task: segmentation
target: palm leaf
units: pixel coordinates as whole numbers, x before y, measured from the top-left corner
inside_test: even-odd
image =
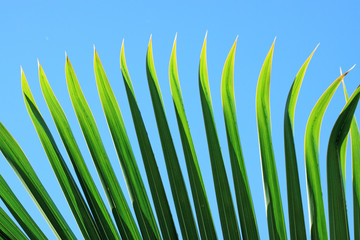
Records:
[[[142,233],[142,237],[145,239],[161,239],[160,234],[149,202],[141,176],[139,172],[135,158],[132,151],[118,104],[107,78],[96,50],[94,50],[94,64],[95,74],[98,90],[103,108],[115,146],[126,181],[140,229]]]
[[[286,104],[284,119],[284,132],[285,154],[286,171],[288,202],[288,206],[290,229],[290,233],[291,239],[306,239],[306,234],[303,210],[298,171],[295,148],[294,138],[293,134],[295,109],[296,103],[302,82],[308,65],[317,47],[315,49],[304,63],[301,68],[297,74],[289,92]]]
[[[5,212],[1,207],[0,209],[0,238],[3,239],[9,240],[13,239],[20,240],[26,240],[28,239],[24,234],[11,219]]]
[[[183,177],[175,150],[170,131],[167,121],[160,89],[156,75],[153,59],[152,48],[152,42],[150,37],[146,59],[146,70],[149,87],[154,110],[159,133],[164,156],[169,179],[180,226],[182,233],[184,239],[198,239],[198,234],[189,199]]]
[[[213,114],[211,98],[208,79],[206,53],[206,44],[207,36],[205,36],[200,58],[199,71],[199,85],[202,108],[210,157],[215,189],[222,230],[224,239],[240,239],[240,234],[237,221],[233,202],[222,156],[220,145],[218,138]]]
[[[21,79],[22,87],[25,103],[30,116],[36,130],[56,176],[65,196],[80,229],[85,239],[100,239],[97,228],[90,212],[70,172],[51,134],[36,105],[25,76],[24,72],[22,70]]]
[[[359,149],[360,143],[360,134],[358,126],[356,120],[355,116],[354,116],[351,123],[350,129],[351,141],[352,163],[352,168],[353,190],[353,197],[354,219],[354,239],[360,239],[360,228],[356,227],[360,225],[360,177],[359,173],[360,169],[360,153]],[[343,85],[345,98],[348,103],[348,99],[349,101],[344,81],[343,80]]]
[[[147,176],[156,212],[163,238],[166,239],[176,239],[178,238],[168,202],[158,168],[154,155],[140,111],[136,100],[135,95],[129,74],[127,69],[125,57],[124,42],[123,40],[121,51],[120,64],[123,78],[129,103],[138,140]]]
[[[18,144],[2,124],[0,122],[0,149],[3,154],[27,190],[45,218],[55,234],[57,238],[62,239],[69,239],[74,240],[76,238],[50,197],[37,176],[25,155]]]
[[[0,196],[3,201],[11,213],[22,228],[30,239],[35,240],[43,240],[47,239],[43,233],[31,217],[7,184],[4,178],[0,174]]]
[[[140,239],[141,237],[129,208],[127,204],[107,155],[99,134],[94,118],[83,94],[76,76],[68,57],[66,57],[66,63],[65,67],[66,77],[69,92],[75,112],[94,162],[104,188],[109,203],[122,238],[127,239]]]
[[[193,197],[200,233],[202,239],[212,239],[216,238],[216,233],[210,209],[204,185],[199,166],[195,150],[185,112],[179,79],[178,74],[176,55],[176,36],[175,38],[170,59],[169,74],[171,91],[177,119],[180,134],[184,153]]]
[[[221,89],[221,93],[227,137],[231,163],[237,203],[240,221],[242,235],[244,239],[259,239],[259,235],[252,200],[245,167],[240,141],[237,124],[234,90],[234,65],[235,53],[237,38],[229,53],[225,63],[222,75]]]
[[[331,239],[350,239],[349,232],[346,203],[340,158],[340,149],[343,142],[349,131],[353,116],[360,97],[360,85],[354,92],[348,101],[334,125],[330,137],[327,154],[327,175],[329,216],[330,236]]]
[[[346,178],[346,159],[347,145],[349,134],[350,133],[348,133],[345,138],[341,146],[340,151],[340,158],[342,173],[344,188],[345,190],[346,188],[345,180]],[[348,101],[348,97],[345,87],[344,90],[345,100]],[[340,75],[342,75],[342,70],[340,67]],[[344,81],[342,81],[344,87]]]
[[[257,122],[259,139],[261,158],[264,187],[264,191],[266,204],[266,208],[269,232],[270,239],[287,239],[283,212],[278,181],[276,168],[272,144],[271,133],[270,106],[269,102],[270,88],[270,80],[273,52],[275,41],[275,39],[265,60],[261,70],[258,82],[256,94],[256,104]]]
[[[305,162],[307,182],[308,199],[310,220],[310,233],[312,239],[327,239],[327,232],[323,200],[321,187],[319,167],[319,144],[320,130],[323,117],[327,107],[339,84],[351,69],[342,75],[333,82],[318,100],[311,113],[308,120],[305,132]]]
[[[64,112],[54,94],[50,86],[42,67],[39,63],[39,78],[42,91],[47,104],[56,126],[67,151],[86,198],[93,215],[96,223],[99,229],[99,233],[102,239],[120,239],[117,231],[101,197],[86,165],[78,146],[76,142],[69,124]]]

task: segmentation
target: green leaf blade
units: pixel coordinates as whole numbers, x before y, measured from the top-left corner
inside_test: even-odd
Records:
[[[173,142],[167,121],[159,84],[157,79],[153,60],[152,45],[151,37],[150,39],[146,59],[146,72],[152,101],[159,133],[164,156],[167,170],[176,210],[182,234],[184,239],[199,239],[198,234],[187,191]]]
[[[200,232],[202,239],[212,239],[216,238],[216,233],[204,185],[199,166],[195,150],[185,112],[180,85],[178,74],[176,55],[176,36],[175,38],[173,48],[170,59],[169,70],[169,77],[171,90],[180,134],[189,177],[193,198],[195,208]]]
[[[80,125],[97,170],[104,188],[109,203],[122,238],[129,239],[141,239],[140,234],[129,208],[119,184],[104,147],[97,127],[94,118],[83,94],[72,66],[67,56],[65,68],[66,78],[69,92],[72,103]]]
[[[328,239],[325,216],[320,178],[319,163],[319,145],[320,131],[322,120],[328,105],[339,84],[350,70],[349,70],[334,81],[322,95],[317,102],[310,115],[308,120],[305,132],[305,162],[307,182],[308,199],[310,220],[310,233],[312,239]]]
[[[120,64],[129,104],[135,128],[144,164],[154,204],[163,238],[166,239],[178,239],[177,234],[165,191],[158,168],[155,158],[141,114],[137,103],[132,84],[127,68],[126,63],[124,45],[123,41],[121,51]]]
[[[4,203],[27,235],[30,239],[35,240],[43,240],[47,239],[44,234],[35,222],[31,217],[10,188],[1,174],[0,177],[0,196]]]
[[[128,189],[130,194],[140,228],[144,239],[159,239],[161,238],[147,195],[135,158],[132,151],[118,103],[112,90],[96,50],[94,52],[94,64],[95,74],[98,90],[103,108],[115,146],[127,184]]]
[[[360,143],[360,133],[355,116],[354,116],[352,120],[350,128],[351,142],[352,164],[353,191],[354,225],[354,240],[360,240],[360,228],[355,227],[360,225],[360,221],[360,173],[359,175],[360,167],[360,153],[359,149]],[[349,100],[344,81],[342,81],[343,83],[344,92],[345,98],[348,103],[348,99]]]
[[[121,239],[117,231],[94,182],[91,176],[76,142],[69,124],[64,112],[53,92],[47,79],[44,70],[39,63],[39,78],[42,92],[54,121],[63,142],[67,151],[80,183],[99,230],[99,233],[102,239]]]
[[[317,47],[315,49],[307,59],[297,74],[289,92],[286,104],[284,119],[284,136],[285,154],[286,172],[287,186],[288,202],[288,206],[290,229],[290,233],[291,239],[306,239],[306,234],[305,225],[302,202],[299,179],[299,175],[298,171],[296,155],[293,128],[294,130],[294,117],[296,104],[298,96],[305,73],[309,63]]]
[[[100,239],[97,228],[90,212],[68,168],[58,149],[54,140],[48,128],[37,107],[31,92],[24,73],[22,72],[21,80],[24,99],[29,114],[36,130],[56,176],[78,225],[85,239]]]
[[[52,200],[43,186],[25,155],[15,140],[3,125],[4,124],[0,123],[0,149],[3,154],[31,196],[33,200],[37,205],[46,220],[53,231],[57,238],[62,239],[69,239],[74,240],[76,238]]]
[[[22,240],[26,240],[28,239],[25,235],[17,226],[5,212],[1,207],[0,209],[0,237],[2,238],[12,240],[10,239]]]
[[[329,217],[330,235],[330,239],[350,239],[345,194],[340,158],[340,152],[341,146],[349,131],[353,116],[360,97],[360,85],[354,92],[346,104],[340,115],[336,121],[331,133],[327,153],[327,173]]]
[[[208,78],[206,56],[206,44],[207,38],[205,37],[201,54],[199,68],[199,84],[201,101],[206,133],[214,182],[215,189],[218,207],[224,239],[240,239],[240,233],[237,220],[226,172],[219,142],[214,119],[210,92]]]
[[[272,144],[271,133],[270,106],[269,100],[270,96],[270,80],[272,60],[274,46],[275,40],[265,60],[261,70],[258,82],[256,94],[256,105],[257,121],[261,159],[264,187],[269,233],[270,239],[287,239],[284,217],[282,206],[279,186]]]
[[[242,235],[244,239],[259,239],[259,236],[256,219],[250,190],[245,166],[241,147],[237,124],[236,113],[234,90],[234,63],[237,38],[229,53],[223,69],[221,85],[221,93],[224,115],[228,145],[233,175],[233,180],[235,188],[236,198],[240,221]]]

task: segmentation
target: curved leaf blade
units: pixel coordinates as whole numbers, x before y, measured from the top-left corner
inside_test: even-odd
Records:
[[[210,92],[208,79],[206,53],[206,46],[207,36],[205,36],[200,58],[199,71],[199,85],[202,108],[205,126],[208,145],[215,189],[218,207],[224,239],[240,239],[240,235],[233,202],[221,151],[220,144],[218,138],[214,119]]]
[[[47,156],[64,194],[79,227],[85,239],[100,239],[97,228],[90,212],[64,160],[49,130],[36,105],[25,76],[24,72],[22,71],[21,83],[22,85],[23,94],[27,110],[40,139]]]
[[[121,50],[120,63],[123,79],[125,86],[129,104],[135,128],[144,164],[156,212],[163,238],[166,239],[178,239],[177,233],[168,202],[155,158],[141,114],[137,103],[130,76],[127,69],[125,56],[124,41],[123,41]]]
[[[0,238],[7,239],[26,240],[28,239],[25,235],[17,226],[5,212],[1,207],[0,210]]]
[[[317,47],[315,49],[307,59],[297,74],[289,92],[287,99],[285,110],[284,121],[284,139],[285,153],[286,173],[287,185],[288,207],[289,216],[290,234],[291,239],[306,239],[306,234],[305,225],[302,202],[299,179],[299,175],[298,171],[295,147],[293,132],[294,126],[294,117],[296,104],[298,96],[305,73],[309,63]]]
[[[343,142],[349,131],[350,127],[360,96],[360,85],[354,92],[346,104],[340,115],[336,121],[331,133],[327,153],[327,175],[328,195],[330,238],[333,239],[350,239],[345,194],[340,158],[340,150]]]
[[[143,182],[127,135],[120,109],[114,94],[109,83],[97,52],[94,48],[94,64],[95,76],[99,94],[103,108],[107,121],[114,143],[120,162],[123,174],[124,174],[129,192],[141,232],[144,239],[160,239],[161,237],[157,226]]]
[[[29,193],[33,200],[36,204],[56,236],[57,238],[62,239],[69,239],[74,240],[76,238],[45,189],[37,176],[30,163],[23,152],[20,147],[15,140],[3,125],[4,124],[0,123],[0,149],[3,154]]]
[[[47,239],[47,238],[25,209],[8,185],[2,175],[0,175],[0,196],[6,206],[27,235],[30,239],[35,240],[43,240]]]
[[[287,238],[283,211],[282,206],[279,186],[272,144],[271,133],[270,106],[269,100],[270,96],[270,80],[272,61],[275,39],[265,60],[261,70],[258,82],[256,94],[256,105],[257,121],[261,159],[261,163],[263,176],[264,190],[266,205],[267,216],[269,233],[270,239],[285,239]]]
[[[237,203],[240,221],[242,235],[244,239],[259,239],[259,236],[255,214],[245,166],[241,147],[239,134],[237,125],[234,89],[234,66],[235,54],[237,39],[231,49],[224,65],[221,84],[221,94],[226,130],[229,151],[231,163]]]
[[[360,173],[359,175],[360,167],[360,153],[359,149],[360,143],[360,134],[358,126],[356,120],[355,116],[354,116],[351,123],[350,129],[351,141],[352,163],[352,168],[353,190],[353,197],[354,219],[354,226],[358,226],[359,226],[360,222]],[[360,238],[360,228],[354,227],[354,239],[359,240]],[[348,102],[348,96],[344,82],[345,81],[341,81],[343,82],[344,93],[346,101]]]
[[[182,233],[184,239],[198,239],[198,233],[192,211],[188,195],[183,177],[171,135],[166,116],[161,93],[157,78],[153,59],[152,46],[152,41],[150,37],[146,59],[146,70],[149,87],[159,133],[164,156],[169,179],[180,226]]]
[[[178,74],[176,55],[176,36],[175,38],[169,64],[169,77],[171,90],[180,134],[189,177],[197,218],[199,228],[202,239],[212,239],[216,238],[216,233],[204,185],[199,166],[195,150],[185,112],[179,79]]]
[[[320,177],[319,166],[319,145],[320,131],[322,120],[328,105],[339,84],[350,70],[349,70],[334,81],[322,95],[317,102],[310,115],[308,120],[305,132],[305,162],[307,182],[308,199],[310,220],[310,233],[312,239],[328,239],[326,224]]]
[[[94,182],[91,176],[76,142],[69,124],[64,112],[53,92],[47,79],[44,70],[39,63],[39,78],[42,92],[58,131],[60,135],[80,183],[98,228],[101,239],[121,239],[117,231]]]
[[[81,128],[89,149],[98,173],[99,175],[109,203],[122,238],[127,239],[142,239],[129,208],[109,160],[104,147],[97,127],[94,118],[83,94],[72,66],[68,57],[66,55],[66,63],[65,68],[67,85],[71,100]]]

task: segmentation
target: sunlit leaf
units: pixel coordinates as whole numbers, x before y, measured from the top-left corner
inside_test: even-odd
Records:
[[[184,180],[183,178],[175,149],[167,121],[163,102],[154,66],[152,48],[152,42],[150,37],[146,59],[146,70],[149,87],[154,110],[159,133],[164,156],[169,179],[179,222],[182,233],[184,239],[198,239],[198,233],[192,211]]]
[[[308,199],[310,220],[310,233],[312,239],[328,239],[326,224],[322,192],[320,179],[319,162],[319,148],[320,130],[323,117],[329,103],[332,97],[340,83],[350,70],[349,70],[334,81],[322,95],[317,102],[310,115],[307,124],[305,134],[305,162],[307,182]]]
[[[207,68],[206,47],[207,36],[205,36],[200,58],[199,71],[199,85],[201,102],[204,120],[207,139],[214,182],[216,196],[222,229],[224,239],[240,239],[240,233],[230,189],[224,164],[219,141],[216,129],[213,113],[209,84]]]
[[[247,177],[240,141],[237,124],[236,113],[234,90],[234,65],[235,53],[237,38],[230,51],[225,63],[222,75],[221,89],[221,93],[227,137],[229,151],[235,189],[237,204],[239,215],[242,235],[244,239],[259,239],[259,235],[253,206],[252,199]]]
[[[316,49],[315,49],[304,63],[301,68],[297,74],[289,92],[287,100],[285,109],[284,122],[284,133],[285,153],[286,173],[287,185],[288,207],[289,216],[290,232],[291,239],[306,239],[306,234],[302,201],[301,193],[300,189],[299,176],[298,170],[293,132],[294,126],[294,119],[295,109],[296,103],[302,82],[308,65]]]
[[[122,44],[120,62],[122,74],[133,120],[145,168],[156,212],[163,238],[166,239],[176,239],[178,238],[170,209],[161,178],[151,145],[147,133],[135,96],[130,77],[127,69],[125,57],[124,42]]]
[[[270,239],[287,239],[284,217],[276,168],[272,143],[271,132],[270,107],[270,81],[271,71],[273,52],[275,41],[274,41],[265,60],[261,70],[258,82],[256,94],[256,105],[257,121],[259,140],[264,189],[268,226]]]
[[[36,130],[40,139],[47,156],[64,194],[79,227],[85,239],[100,239],[97,228],[94,222],[94,220],[70,172],[54,140],[52,135],[38,109],[27,82],[24,72],[22,71],[21,79],[22,89],[26,107]]]
[[[176,55],[176,36],[175,38],[173,48],[170,60],[169,72],[171,92],[172,94],[177,120],[187,167],[193,197],[200,233],[202,239],[212,239],[216,238],[216,233],[207,197],[198,162],[195,150],[185,112],[178,74]]]
[[[334,125],[330,137],[327,154],[327,175],[328,197],[329,217],[330,239],[350,239],[345,194],[340,158],[340,149],[343,142],[349,131],[353,116],[360,97],[360,85],[354,92],[348,101]]]
[[[69,59],[66,56],[66,62],[65,69],[68,88],[74,109],[92,157],[96,168],[99,175],[109,202],[111,210],[113,214],[121,235],[123,239],[140,239],[141,237],[138,229],[126,201],[108,157],[101,139],[100,134],[95,122],[94,118],[83,94],[76,76]]]
[[[94,50],[94,67],[97,86],[102,105],[114,143],[120,162],[121,166],[127,185],[139,226],[144,239],[161,239],[160,235],[147,195],[135,158],[133,154],[119,107],[104,70],[96,50]]]
[[[41,65],[39,64],[39,78],[42,92],[59,133],[67,151],[86,198],[93,215],[99,231],[99,233],[102,239],[121,239],[100,195],[91,176],[76,142],[69,124],[64,112],[56,98],[52,90]]]

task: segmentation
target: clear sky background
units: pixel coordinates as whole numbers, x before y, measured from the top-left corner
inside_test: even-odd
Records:
[[[302,196],[307,231],[309,235],[309,221],[304,162],[304,134],[308,117],[317,100],[325,90],[339,75],[339,66],[346,70],[360,61],[360,7],[359,3],[334,3],[315,1],[308,3],[291,2],[249,3],[230,2],[219,4],[200,2],[189,2],[178,5],[171,3],[147,3],[143,1],[118,3],[92,1],[62,2],[30,1],[7,3],[0,3],[0,120],[19,143],[45,187],[77,236],[82,237],[55,177],[25,107],[20,85],[20,64],[24,70],[38,106],[68,164],[70,163],[40,90],[37,65],[38,58],[58,99],[66,113],[86,162],[100,189],[101,185],[76,118],[67,90],[65,78],[65,50],[70,59],[100,130],[103,141],[125,195],[129,200],[119,163],[105,119],[96,88],[93,66],[93,45],[95,45],[120,106],[130,140],[142,175],[148,190],[148,185],[122,79],[119,62],[121,42],[124,38],[128,69],[133,82],[135,92],[155,154],[174,217],[176,216],[168,180],[146,78],[145,59],[149,38],[152,33],[155,65],[170,128],[189,193],[191,193],[169,85],[168,67],[174,36],[178,33],[177,44],[178,70],[187,115],[218,236],[222,238],[201,107],[198,83],[198,68],[200,53],[206,31],[208,31],[208,44],[207,49],[209,78],[216,125],[232,193],[235,200],[220,94],[221,73],[227,55],[236,37],[239,35],[235,61],[235,94],[240,137],[261,239],[268,239],[268,234],[256,122],[255,103],[256,86],[261,67],[272,42],[276,38],[272,71],[270,96],[273,143],[287,231],[289,236],[283,134],[283,115],[288,92],[297,71],[319,42],[319,47],[314,55],[304,79],[295,113],[295,139]],[[329,136],[336,119],[345,103],[341,85],[333,98],[324,117],[320,138],[320,168],[326,216],[328,218],[326,174],[326,153]],[[42,229],[50,239],[55,237],[23,186],[2,155],[0,159],[0,172]],[[346,175],[346,193],[350,233],[353,238],[353,213],[350,152],[348,152]],[[360,70],[356,67],[345,79],[349,94],[360,84]],[[354,114],[360,119],[359,110]],[[180,234],[178,222],[174,221]]]

